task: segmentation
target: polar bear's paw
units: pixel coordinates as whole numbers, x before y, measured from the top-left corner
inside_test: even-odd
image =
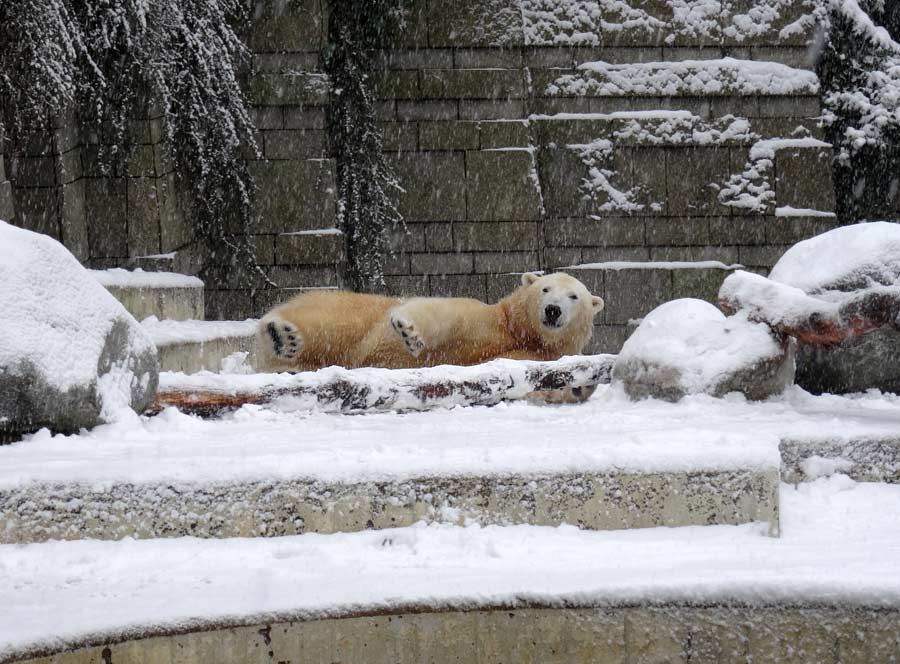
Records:
[[[425,348],[425,343],[413,322],[401,315],[393,314],[390,319],[391,325],[394,330],[402,339],[409,353],[417,358]]]
[[[303,339],[297,327],[288,321],[281,319],[274,319],[267,324],[266,330],[271,341],[274,355],[282,359],[289,360],[294,359],[303,348]]]

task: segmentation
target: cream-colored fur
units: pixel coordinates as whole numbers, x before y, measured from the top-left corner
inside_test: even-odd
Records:
[[[441,364],[472,365],[500,357],[518,359],[549,360],[581,352],[591,335],[594,316],[603,309],[603,300],[593,295],[576,278],[560,273],[543,276],[524,274],[520,288],[496,304],[489,305],[474,299],[456,298],[414,298],[406,300],[338,291],[317,291],[301,295],[274,309],[260,321],[258,339],[263,369],[286,371],[303,371],[336,365],[352,368],[368,366],[392,368],[426,367]]]

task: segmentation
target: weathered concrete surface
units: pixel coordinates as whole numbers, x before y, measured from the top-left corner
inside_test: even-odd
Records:
[[[249,367],[256,367],[256,350],[255,335],[249,336],[227,336],[201,342],[187,342],[161,345],[157,346],[159,354],[160,370],[165,371],[192,373],[206,370],[218,372],[222,370],[222,361],[236,353],[240,352],[249,353],[246,362]]]
[[[0,492],[0,543],[38,542],[53,539],[109,539],[189,536],[204,537],[241,537],[343,532],[408,526],[420,520],[459,523],[466,520],[487,524],[573,525],[592,530],[650,527],[768,522],[772,535],[778,535],[778,471],[774,469],[655,474],[600,474],[488,478],[464,477],[342,484],[298,480],[199,485],[179,484],[139,485],[122,484],[99,488],[77,485],[41,485]]]
[[[197,626],[195,631],[171,633],[140,629],[107,640],[96,638],[89,645],[50,656],[3,661],[33,664],[254,664],[334,664],[448,664],[452,662],[514,662],[518,664],[575,664],[580,663],[631,664],[707,662],[764,662],[768,664],[837,664],[894,662],[900,652],[900,611],[834,607],[816,608],[782,607],[757,608],[664,606],[656,608],[634,607],[574,608],[502,608],[471,610],[387,612],[320,619],[253,623],[249,620],[238,626]]]
[[[150,316],[155,316],[161,320],[167,319],[174,320],[202,320],[204,316],[204,291],[202,286],[187,288],[150,288],[116,287],[111,286],[106,288],[139,322]]]
[[[782,481],[794,483],[811,480],[822,474],[843,473],[857,481],[900,483],[900,437],[886,438],[858,438],[846,440],[825,438],[804,440],[786,439],[780,443],[782,462]]]

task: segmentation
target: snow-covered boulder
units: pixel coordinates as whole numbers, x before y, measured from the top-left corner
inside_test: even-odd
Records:
[[[723,307],[744,312],[753,320],[764,321],[776,329],[799,338],[797,383],[814,392],[845,392],[876,388],[894,391],[900,389],[900,223],[872,222],[838,228],[799,243],[789,249],[776,264],[767,278],[737,271],[725,280],[719,294]]]
[[[61,244],[46,236],[24,230],[0,221],[0,440],[46,426],[55,431],[66,432],[112,420],[126,407],[142,412],[153,400],[159,378],[156,346],[131,315],[98,283]]]
[[[769,278],[773,281],[795,287],[810,295],[833,301],[840,301],[847,293],[880,286],[900,288],[900,224],[889,222],[872,222],[840,227],[798,243],[789,249],[772,268]]]
[[[697,299],[680,299],[663,304],[648,314],[622,347],[613,371],[613,381],[621,383],[629,396],[635,400],[649,397],[677,401],[686,395],[704,393],[718,397],[736,390],[751,399],[762,399],[780,392],[793,381],[794,369],[793,346],[776,339],[766,324],[749,322],[743,314],[727,317],[711,304]]]

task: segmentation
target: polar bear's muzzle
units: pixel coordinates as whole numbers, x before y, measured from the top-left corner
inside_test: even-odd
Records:
[[[549,304],[544,307],[543,313],[542,324],[550,328],[557,328],[562,327],[562,310],[557,304]]]

